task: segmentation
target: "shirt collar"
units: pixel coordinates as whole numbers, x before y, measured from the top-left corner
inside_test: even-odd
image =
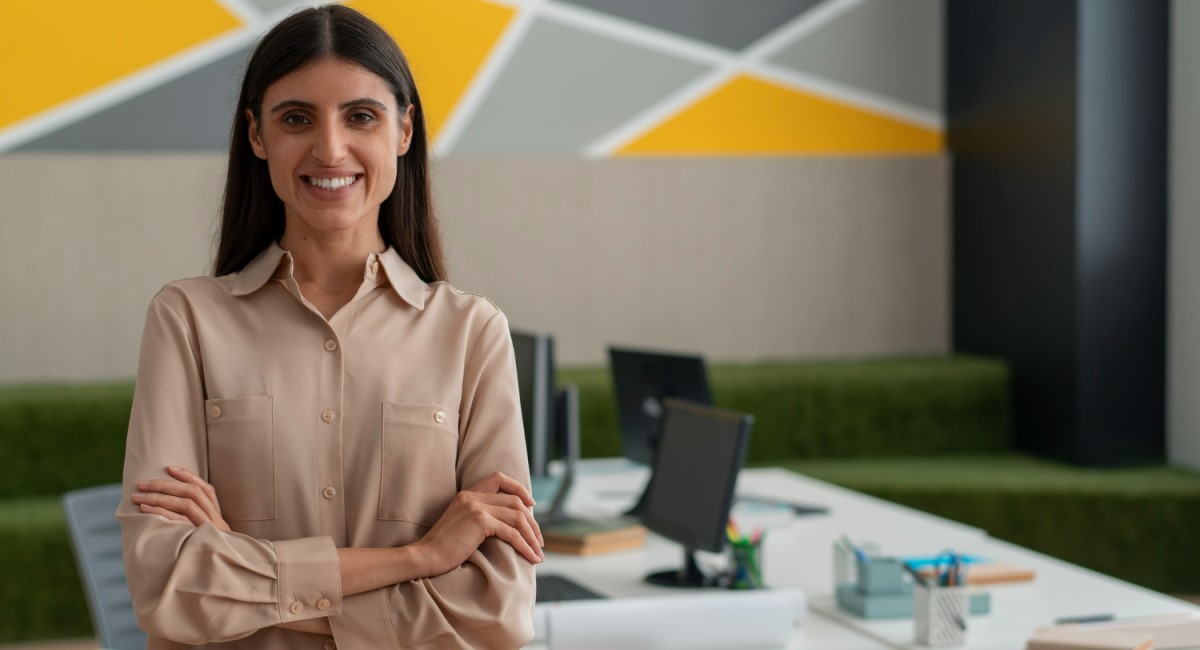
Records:
[[[390,286],[399,298],[420,311],[424,309],[427,285],[393,248],[389,248],[382,253],[369,255],[365,263],[364,278],[381,286]],[[243,296],[257,291],[273,278],[291,278],[294,269],[292,255],[273,242],[245,266],[237,275],[232,288],[232,296]]]

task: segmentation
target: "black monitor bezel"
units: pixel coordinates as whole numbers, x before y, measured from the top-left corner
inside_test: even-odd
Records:
[[[723,551],[727,542],[726,527],[736,496],[737,479],[748,452],[749,440],[755,417],[751,415],[672,398],[663,399],[665,411],[659,435],[666,435],[672,412],[685,411],[703,417],[709,417],[737,423],[734,452],[728,460],[726,472],[729,479],[728,486],[722,498],[720,509],[712,523],[711,537],[708,533],[698,537],[707,537],[703,545],[693,545],[694,537],[679,533],[676,527],[654,519],[654,502],[656,490],[661,488],[658,482],[661,478],[660,468],[662,461],[661,454],[656,455],[653,474],[646,491],[644,507],[639,514],[644,526],[658,534],[684,546],[687,552],[698,550],[717,552]]]
[[[653,465],[656,438],[662,422],[648,422],[640,416],[640,406],[647,396],[642,392],[631,398],[632,387],[638,383],[632,380],[633,370],[644,368],[652,364],[660,367],[665,365],[700,381],[693,382],[701,387],[701,394],[680,394],[673,392],[661,394],[661,399],[673,398],[706,405],[713,404],[712,392],[705,360],[703,355],[642,349],[609,345],[608,350],[622,444],[622,453],[626,458],[642,464]]]
[[[509,329],[514,351],[514,365],[518,370],[518,392],[521,393],[521,378],[518,339],[530,345],[533,352],[534,367],[532,380],[534,384],[530,392],[530,412],[526,413],[526,404],[520,404],[531,478],[547,477],[549,462],[555,456],[556,404],[556,384],[553,336],[521,330]],[[530,425],[525,427],[527,417]]]

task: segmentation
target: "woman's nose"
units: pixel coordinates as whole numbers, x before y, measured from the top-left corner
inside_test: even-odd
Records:
[[[326,121],[317,131],[312,153],[315,159],[322,164],[331,165],[341,161],[346,156],[347,148],[345,136],[339,123]]]

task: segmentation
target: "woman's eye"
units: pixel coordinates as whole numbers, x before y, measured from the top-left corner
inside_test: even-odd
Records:
[[[375,120],[375,116],[369,112],[361,111],[353,113],[349,116],[349,120],[354,123],[363,124],[369,123]]]
[[[299,114],[289,114],[282,119],[283,123],[290,126],[298,126],[305,125],[309,123],[308,119],[304,116]]]

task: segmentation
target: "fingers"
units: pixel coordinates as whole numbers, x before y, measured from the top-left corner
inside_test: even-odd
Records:
[[[190,521],[194,526],[199,526],[210,520],[206,514],[195,502],[188,498],[173,496],[167,494],[148,492],[137,492],[132,495],[132,500],[142,511],[147,512],[144,508],[148,506],[154,509],[154,514],[163,514],[169,512],[179,516],[167,518]]]
[[[492,531],[493,536],[497,537],[508,543],[531,563],[536,564],[544,562],[544,554],[528,520],[519,512],[508,508],[498,508],[490,505],[491,510],[488,514],[497,521]]]
[[[527,488],[521,483],[499,471],[495,471],[468,489],[475,492],[490,493],[500,492],[515,495],[528,507],[533,507],[535,502]]]
[[[139,509],[142,513],[153,514],[157,514],[165,517],[171,520],[189,522],[190,520],[186,517],[166,509],[148,504],[140,504]]]
[[[168,472],[180,481],[197,485],[206,495],[215,508],[219,511],[219,502],[217,498],[216,492],[212,485],[189,470],[185,468],[174,466],[168,466]]]
[[[492,494],[480,493],[467,493],[460,493],[464,499],[470,499],[482,504],[505,509],[517,514],[521,522],[520,527],[512,517],[498,517],[510,525],[519,528],[532,546],[540,550],[544,543],[541,531],[532,512],[517,495],[501,493]]]
[[[222,519],[215,491],[211,485],[188,470],[172,466],[167,469],[175,479],[155,479],[137,481],[137,487],[143,500],[134,499],[135,503],[147,502],[145,498],[152,494],[159,494],[190,501],[192,506],[173,500],[165,500],[161,503],[155,504],[186,516],[197,525],[205,521],[210,521],[222,528]],[[197,513],[202,521],[195,521]]]
[[[472,496],[477,511],[498,522],[499,527],[492,530],[492,534],[512,543],[512,535],[521,540],[521,544],[512,544],[532,562],[539,562],[545,559],[541,549],[544,544],[539,527],[531,512],[515,495],[501,494],[478,494]],[[532,552],[532,556],[525,552],[525,548]]]

